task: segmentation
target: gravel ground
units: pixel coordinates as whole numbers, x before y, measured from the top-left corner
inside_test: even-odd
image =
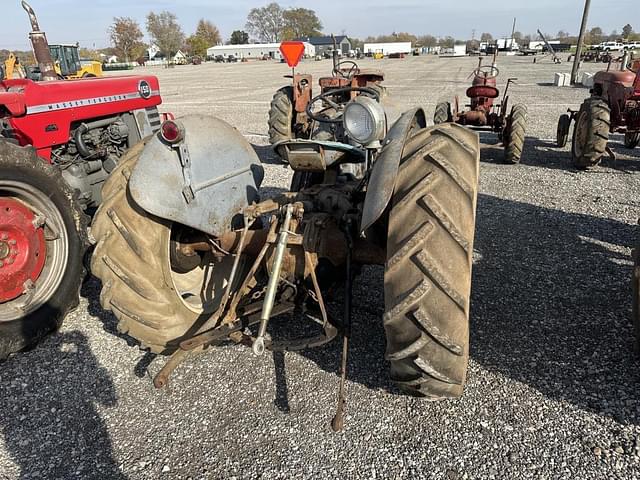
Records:
[[[355,286],[355,332],[349,369],[347,429],[343,434],[330,433],[329,422],[335,408],[339,343],[317,350],[256,358],[244,347],[223,347],[180,366],[167,391],[155,392],[150,381],[163,362],[141,352],[115,331],[115,318],[100,309],[98,281],[85,283],[81,307],[68,318],[61,332],[30,352],[12,358],[0,367],[0,478],[356,478],[550,478],[640,478],[640,373],[634,352],[630,314],[631,246],[636,242],[639,211],[638,150],[626,153],[617,136],[611,144],[620,157],[584,174],[570,168],[570,151],[552,146],[557,117],[569,107],[577,107],[588,91],[550,86],[554,71],[569,71],[570,67],[522,58],[500,58],[502,85],[508,76],[519,77],[510,99],[529,105],[530,119],[525,156],[520,166],[502,165],[494,136],[484,133],[473,289],[470,370],[465,394],[461,400],[433,404],[399,395],[389,383],[384,356],[382,270],[367,268]],[[178,67],[173,70],[147,69],[160,76],[166,109],[178,114],[209,113],[226,119],[250,139],[267,165],[266,187],[287,187],[290,171],[276,163],[265,144],[267,106],[274,90],[285,83],[286,66],[270,63]],[[410,58],[403,60],[364,61],[362,65],[384,68],[393,100],[400,109],[423,104],[430,117],[438,100],[464,93],[475,59]],[[329,61],[304,63],[302,70],[317,74],[329,72]]]

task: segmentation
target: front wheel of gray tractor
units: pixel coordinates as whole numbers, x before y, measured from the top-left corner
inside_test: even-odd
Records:
[[[606,151],[610,130],[610,109],[607,103],[603,100],[596,97],[585,99],[576,117],[574,128],[572,147],[572,158],[574,166],[579,169],[586,169],[597,165]]]
[[[268,121],[269,133],[269,138],[271,145],[275,144],[282,141],[290,140],[294,137],[293,130],[294,119],[293,94],[293,86],[287,86],[276,91],[271,102]],[[286,162],[284,154],[281,147],[276,147],[276,152],[284,162]]]
[[[389,221],[385,275],[385,307],[384,324],[387,341],[387,358],[390,362],[392,381],[405,392],[435,400],[458,397],[462,394],[466,377],[469,349],[469,311],[471,275],[479,168],[479,141],[476,133],[454,124],[447,124],[417,131],[406,143],[392,199]]]
[[[171,353],[187,333],[214,311],[213,295],[218,291],[213,283],[207,283],[207,278],[212,277],[211,264],[204,261],[178,263],[172,245],[180,226],[156,217],[142,210],[131,197],[128,186],[128,180],[144,148],[144,142],[140,142],[125,155],[107,181],[103,189],[103,202],[96,213],[91,229],[92,234],[97,243],[92,257],[91,272],[103,282],[100,299],[103,309],[112,311],[118,320],[118,330],[129,335],[139,341],[143,349],[148,349],[154,353]]]
[[[506,131],[504,135],[504,144],[505,162],[509,164],[516,164],[520,163],[524,147],[528,112],[526,106],[518,104],[512,107]]]

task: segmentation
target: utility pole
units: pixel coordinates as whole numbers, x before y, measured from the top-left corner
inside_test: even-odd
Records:
[[[587,24],[591,0],[585,0],[585,4],[580,31],[578,39],[577,47],[572,70],[571,77],[570,85],[575,85],[577,78],[581,59],[581,55],[583,47]]]

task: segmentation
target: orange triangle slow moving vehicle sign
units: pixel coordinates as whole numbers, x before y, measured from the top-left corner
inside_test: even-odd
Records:
[[[280,51],[283,56],[289,67],[293,68],[297,66],[301,59],[304,53],[305,47],[303,42],[295,41],[286,41],[281,43],[280,47]]]

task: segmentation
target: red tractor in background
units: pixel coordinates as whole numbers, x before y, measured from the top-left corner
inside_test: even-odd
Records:
[[[83,276],[83,258],[87,244],[87,213],[91,213],[101,201],[101,187],[125,151],[159,129],[162,120],[156,107],[161,103],[158,79],[152,76],[138,76],[68,80],[59,80],[54,68],[45,33],[41,31],[32,8],[24,0],[22,4],[29,15],[32,26],[30,37],[42,82],[20,79],[0,81],[0,359],[31,345],[60,326],[65,315],[78,304],[79,290]]]
[[[287,163],[298,162],[311,157],[310,144],[317,148],[317,143],[308,142],[312,135],[319,140],[333,140],[341,124],[338,120],[345,105],[359,95],[366,95],[379,100],[387,94],[382,84],[385,75],[380,70],[362,69],[352,60],[338,61],[338,49],[334,43],[332,76],[323,77],[319,79],[320,94],[314,97],[313,93],[313,79],[311,75],[294,73],[288,77],[293,79],[292,85],[282,87],[275,93],[271,103],[268,122],[270,142],[283,161]],[[304,46],[299,42],[283,42],[280,49],[298,49],[290,54],[299,61],[304,52]],[[342,151],[331,152],[331,148],[327,148],[321,155],[343,155]],[[319,113],[313,113],[313,107],[319,104],[323,106]]]
[[[525,105],[519,104],[514,105],[509,112],[509,96],[507,95],[509,87],[517,79],[509,77],[500,104],[493,103],[500,95],[497,85],[499,70],[496,65],[496,51],[491,65],[482,65],[484,59],[480,58],[478,66],[471,74],[473,78],[471,87],[467,89],[466,94],[470,101],[469,110],[461,112],[458,95],[455,98],[453,106],[448,102],[442,102],[437,104],[434,116],[434,123],[439,124],[449,122],[471,127],[476,130],[489,130],[497,133],[504,146],[506,163],[515,164],[520,162],[524,145],[527,120],[527,109]]]
[[[633,150],[640,142],[640,63],[636,62],[633,67],[628,68],[628,54],[624,55],[620,70],[612,70],[610,64],[606,71],[600,71],[594,77],[594,85],[591,91],[591,96],[585,100],[578,111],[570,110],[559,118],[557,130],[557,146],[562,148],[567,144],[571,122],[575,121],[572,146],[572,156],[574,167],[585,169],[597,165],[606,152],[613,156],[608,147],[608,140],[611,133],[624,133],[624,146]]]

